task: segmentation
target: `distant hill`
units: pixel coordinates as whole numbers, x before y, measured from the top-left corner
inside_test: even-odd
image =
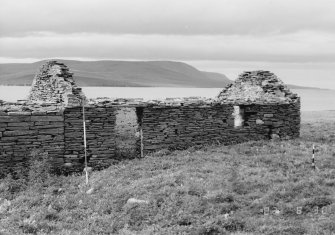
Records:
[[[223,87],[232,82],[223,74],[200,71],[193,67],[185,63],[168,61],[86,61],[64,60],[57,60],[66,64],[74,74],[74,78],[79,86],[91,86],[134,87],[201,87],[205,88],[214,87],[218,88]],[[0,85],[31,85],[33,79],[35,74],[39,68],[45,61],[41,61],[33,63],[0,64]]]
[[[201,71],[188,64],[182,62],[166,61],[114,61],[110,60],[100,61],[59,60],[58,61],[65,63],[74,74],[74,78],[79,86],[134,87],[188,87],[211,88],[222,88],[233,81],[227,78],[224,74],[212,72]],[[0,85],[14,85],[18,86],[26,85],[30,86],[36,73],[40,66],[46,61],[40,61],[33,63],[14,63],[0,64]],[[287,84],[290,89],[318,89],[320,88],[298,86]]]
[[[324,88],[309,87],[295,85],[289,84],[287,86],[291,89],[312,89],[325,90],[329,90]]]

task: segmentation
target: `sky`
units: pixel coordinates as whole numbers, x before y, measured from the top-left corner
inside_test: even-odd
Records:
[[[240,73],[247,70],[263,69],[272,71],[287,83],[335,89],[335,0],[183,0],[32,0],[0,0],[0,63],[34,62],[42,59],[57,58],[87,60],[170,60],[186,62],[201,70],[223,73],[233,80]]]

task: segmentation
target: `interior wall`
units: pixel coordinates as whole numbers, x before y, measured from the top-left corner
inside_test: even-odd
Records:
[[[233,105],[218,105],[213,105],[201,106],[197,105],[189,106],[180,106],[176,107],[172,106],[161,106],[145,107],[143,113],[143,123],[142,121],[143,137],[144,151],[145,153],[162,149],[183,149],[192,146],[213,143],[231,142],[235,141],[234,138],[228,139],[230,132],[234,132],[234,128]]]

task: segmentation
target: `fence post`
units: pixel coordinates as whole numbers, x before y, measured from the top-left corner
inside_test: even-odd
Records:
[[[315,147],[313,143],[312,157],[312,169],[315,170],[316,169],[315,160]]]

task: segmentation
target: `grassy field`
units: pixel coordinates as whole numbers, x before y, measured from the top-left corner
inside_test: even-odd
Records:
[[[99,172],[93,172],[90,177],[88,186],[85,186],[85,175],[48,177],[37,164],[31,170],[28,182],[15,182],[8,177],[0,183],[0,228],[0,234],[120,234],[124,235],[139,234],[233,234],[237,235],[280,234],[335,234],[335,111],[327,112],[304,112],[300,139],[285,141],[264,141],[250,142],[233,146],[206,146],[200,149],[191,149],[171,152],[162,151],[138,160],[126,161]],[[316,160],[317,170],[311,169],[312,144],[316,146]],[[136,203],[133,199],[143,200]]]

